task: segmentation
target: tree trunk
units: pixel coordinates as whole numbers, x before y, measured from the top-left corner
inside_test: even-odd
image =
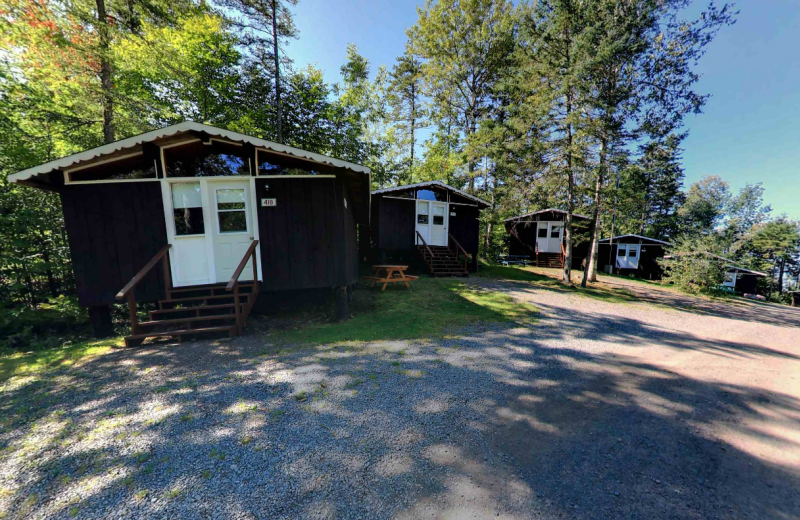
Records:
[[[114,120],[111,71],[111,65],[108,57],[109,45],[109,31],[104,0],[96,0],[99,39],[100,45],[101,85],[103,112],[103,135],[105,143],[112,143],[115,139]]]
[[[581,287],[586,287],[587,281],[597,282],[598,239],[599,227],[599,219],[601,200],[601,189],[604,179],[604,173],[606,165],[606,154],[607,147],[605,139],[601,139],[600,154],[600,161],[595,185],[593,218],[591,228],[590,245],[586,261],[586,266],[581,284]]]
[[[416,91],[415,87],[416,81],[412,79],[411,86],[410,113],[410,177],[408,180],[413,182],[415,137],[416,113],[416,102],[415,104]]]
[[[279,45],[277,29],[277,0],[272,0],[272,26],[273,46],[275,73],[276,116],[276,130],[277,142],[283,144],[282,129],[282,113],[280,83],[280,72]]]
[[[786,258],[782,257],[780,262],[779,271],[778,286],[778,290],[779,294],[783,294],[783,284],[785,268]]]

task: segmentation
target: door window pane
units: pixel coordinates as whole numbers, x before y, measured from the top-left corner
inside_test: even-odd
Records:
[[[444,225],[444,215],[445,209],[441,206],[433,206],[433,225]]]
[[[636,249],[629,249],[628,254],[629,257],[636,257],[638,252]]]
[[[176,183],[171,186],[172,192],[173,214],[176,236],[195,235],[200,235],[204,234],[204,223],[202,207],[202,200],[200,190],[200,182],[195,183]]]
[[[554,226],[551,228],[551,232],[550,237],[553,238],[560,238],[561,227],[559,226]]]
[[[247,232],[246,205],[246,191],[243,189],[218,189],[216,192],[217,210],[220,233],[243,232]]]
[[[428,215],[429,211],[428,203],[417,203],[417,220],[419,224],[423,224],[428,225],[429,221]]]
[[[546,225],[542,227],[539,227],[538,232],[538,238],[546,238],[547,236],[547,227]]]
[[[626,249],[619,246],[617,254],[619,257],[623,257],[626,256]]]
[[[246,216],[244,211],[232,211],[228,212],[220,212],[219,217],[220,233],[240,232],[246,232],[247,230]]]

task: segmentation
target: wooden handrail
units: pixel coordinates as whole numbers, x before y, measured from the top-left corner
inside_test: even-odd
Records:
[[[426,250],[427,250],[431,257],[431,261],[432,261],[434,256],[432,251],[427,244],[422,236],[419,232],[420,231],[416,231],[416,234],[422,242]]]
[[[249,258],[253,254],[256,247],[259,241],[257,240],[253,240],[250,245],[232,276],[230,280],[226,286],[226,290],[232,290],[236,281],[237,281]]]
[[[171,244],[167,244],[130,280],[117,294],[116,299],[121,300],[144,278],[155,265],[169,250],[172,247]]]
[[[160,260],[162,261],[165,289],[168,296],[172,286],[171,277],[170,273],[168,252],[172,244],[167,244],[130,280],[116,296],[116,299],[121,300],[127,298],[129,317],[131,328],[131,335],[136,335],[139,329],[135,293],[135,287],[152,269]]]
[[[464,255],[465,256],[464,265],[465,270],[467,270],[467,265],[469,256],[465,249],[462,247],[455,237],[452,236],[452,234],[448,233],[448,237],[454,242],[457,248],[457,253],[459,249]],[[449,247],[449,242],[448,244],[448,249]]]
[[[259,240],[253,240],[248,248],[230,280],[226,286],[227,291],[233,290],[234,302],[234,310],[237,332],[240,336],[245,325],[244,321],[254,305],[260,290],[258,282],[256,246],[258,245]],[[248,260],[252,259],[253,277],[253,289],[246,305],[246,312],[241,308],[239,290],[239,278]]]

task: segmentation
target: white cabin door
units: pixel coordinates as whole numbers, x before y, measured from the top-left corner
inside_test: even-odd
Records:
[[[435,202],[431,202],[431,213],[430,236],[429,245],[440,246],[448,246],[447,221],[448,214],[447,207],[447,203]]]
[[[254,220],[251,205],[249,180],[241,181],[227,181],[208,181],[208,189],[209,205],[213,218],[209,226],[211,233],[215,268],[216,282],[228,282],[249,247],[254,237]],[[241,273],[239,280],[252,280],[253,276],[251,258]]]
[[[416,219],[415,230],[429,246],[430,244],[430,203],[427,201],[416,201]],[[414,243],[418,245],[423,245],[416,233],[415,232]]]
[[[564,227],[563,223],[559,222],[550,222],[550,228],[548,238],[548,252],[553,253],[560,253],[561,249],[562,239]]]
[[[549,222],[538,222],[537,233],[537,246],[539,252],[548,252]]]
[[[617,250],[616,267],[622,269],[638,269],[640,250],[640,244],[617,244]]]
[[[169,253],[170,258],[172,282],[175,287],[205,284],[213,282],[210,276],[206,245],[209,229],[207,212],[203,205],[205,185],[198,180],[188,180],[184,182],[162,183],[162,193],[166,217],[168,241],[172,246]]]

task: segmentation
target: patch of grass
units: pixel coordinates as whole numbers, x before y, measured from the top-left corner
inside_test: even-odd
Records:
[[[72,344],[67,344],[59,348],[37,349],[22,352],[11,349],[0,350],[0,382],[16,376],[27,376],[41,374],[49,370],[61,367],[74,366],[108,352],[114,348],[124,346],[123,338],[118,337],[99,340],[93,340]]]
[[[78,515],[80,509],[78,509],[80,508],[76,506],[69,509],[68,513],[70,517],[74,517]]]
[[[205,470],[201,473],[201,477],[205,479],[206,479],[210,478],[212,474],[210,470]]]
[[[148,496],[149,492],[148,490],[144,489],[140,490],[135,493],[135,498],[138,500],[143,500]]]
[[[122,484],[126,486],[131,486],[135,483],[135,478],[131,475],[129,475],[122,480]]]
[[[191,414],[188,414],[188,413],[180,417],[180,422],[188,422],[193,420],[194,418],[195,417]]]
[[[181,495],[182,490],[178,487],[176,487],[166,493],[166,498],[170,499],[174,499]]]
[[[393,287],[383,291],[362,287],[356,293],[356,298],[372,299],[370,311],[358,313],[350,320],[340,323],[324,323],[318,322],[274,333],[277,342],[290,343],[309,343],[313,344],[370,341],[385,339],[412,339],[441,336],[451,329],[478,322],[502,323],[507,322],[531,322],[536,311],[535,307],[517,302],[501,292],[476,290],[463,280],[422,277],[411,285],[410,291],[404,287]]]

